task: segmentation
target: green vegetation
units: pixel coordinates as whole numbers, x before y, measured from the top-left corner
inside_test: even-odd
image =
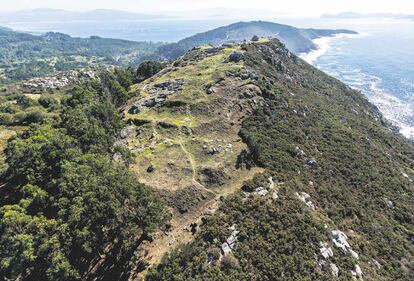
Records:
[[[243,45],[245,65],[261,77],[257,84],[261,89],[265,104],[244,120],[240,135],[250,150],[240,155],[239,161],[247,167],[254,165],[266,168],[267,172],[246,183],[243,189],[247,194],[241,192],[223,201],[220,208],[213,217],[205,218],[200,232],[193,242],[176,250],[150,272],[147,280],[348,280],[352,278],[351,272],[357,264],[362,268],[364,280],[414,280],[414,258],[414,210],[412,206],[414,171],[411,166],[414,161],[413,145],[401,136],[395,134],[376,109],[359,93],[294,57],[277,42]],[[332,242],[331,230],[345,231],[353,248],[359,255],[359,259],[345,254],[332,243],[333,257],[327,262],[320,254],[320,242]],[[256,188],[269,186],[268,176],[273,176],[279,196],[276,200],[251,194]],[[232,232],[228,228],[234,225],[240,231],[235,247],[230,254],[222,255],[220,246]],[[316,207],[314,211],[297,199],[296,192],[307,192]],[[331,274],[329,263],[334,263],[340,270],[337,278]]]
[[[26,33],[16,32],[6,29],[0,29],[0,84],[29,79],[29,78],[42,76],[59,71],[65,71],[78,68],[93,67],[106,67],[135,65],[145,60],[158,57],[154,55],[155,51],[161,43],[143,42],[135,42],[123,40],[99,38],[95,36],[87,39],[75,38],[59,33],[50,33],[40,36],[31,35]]]
[[[148,280],[351,280],[356,267],[361,269],[364,280],[395,281],[414,280],[414,210],[412,204],[414,193],[414,145],[397,134],[376,109],[359,93],[307,64],[293,55],[277,40],[259,40],[254,42],[222,48],[202,47],[193,50],[157,75],[164,65],[147,61],[136,70],[130,68],[101,72],[99,80],[75,87],[59,98],[47,94],[36,99],[18,93],[2,96],[1,117],[6,132],[0,135],[1,144],[12,135],[12,125],[24,125],[30,128],[11,138],[5,151],[5,162],[0,164],[0,276],[10,279],[29,280],[81,280],[94,279],[117,280],[128,277],[132,270],[149,270]],[[349,246],[345,254],[333,241],[335,229],[346,233]],[[168,219],[159,197],[166,201],[174,217],[157,235],[150,235]],[[41,112],[43,117],[18,122],[18,116],[33,111]],[[136,177],[158,189],[156,197],[150,188],[136,182]],[[234,237],[230,253],[221,247],[230,237]],[[323,244],[332,249],[332,255],[324,258],[321,251]],[[179,243],[185,242],[158,262],[165,251]],[[242,60],[236,63],[227,59],[234,53]],[[141,101],[152,98],[155,103],[147,106]],[[332,271],[332,263],[338,269],[337,276]],[[240,187],[235,194],[223,197]],[[126,119],[131,126],[124,129]],[[301,198],[304,192],[308,201]]]
[[[127,165],[128,155],[127,150],[114,144],[124,124],[114,104],[122,104],[122,99],[126,89],[119,85],[123,82],[127,72],[118,71],[113,73],[105,73],[101,82],[94,81],[86,85],[75,87],[62,102],[60,113],[54,120],[41,120],[28,129],[9,140],[6,151],[5,169],[2,169],[1,182],[6,184],[2,186],[0,200],[0,277],[9,279],[30,280],[81,280],[102,274],[101,271],[116,277],[126,270],[135,248],[151,234],[166,218],[161,204],[149,188],[137,183],[135,178],[129,171]],[[34,106],[34,101],[18,94],[15,105],[22,109]],[[51,98],[41,98],[38,102],[42,108],[51,108],[56,102]],[[115,161],[113,155],[121,152],[123,161]],[[13,111],[13,105],[3,111]]]

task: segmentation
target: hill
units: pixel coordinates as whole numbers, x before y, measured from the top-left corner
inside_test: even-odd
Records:
[[[183,54],[193,47],[207,44],[218,45],[229,42],[239,42],[245,40],[250,40],[253,36],[266,37],[272,37],[277,38],[283,42],[289,50],[295,53],[308,52],[316,47],[312,40],[320,37],[331,36],[341,33],[356,34],[356,32],[348,30],[311,29],[304,29],[296,28],[292,26],[279,24],[271,22],[259,21],[253,21],[251,22],[240,22],[195,35],[184,39],[176,43],[166,45],[159,48],[160,52],[168,57],[173,59]]]
[[[160,43],[144,42],[137,42],[115,39],[108,39],[95,36],[88,38],[74,38],[65,34],[50,32],[39,36],[26,33],[13,31],[3,27],[0,31],[0,83],[4,83],[41,76],[54,72],[75,69],[75,68],[103,66],[126,66],[132,64],[137,64],[142,61],[152,57],[156,48],[161,45]]]
[[[277,40],[263,40],[257,42],[220,47],[200,47],[187,53],[157,75],[131,88],[135,96],[123,110],[129,125],[123,133],[122,143],[133,150],[135,162],[131,167],[140,181],[155,188],[171,209],[172,219],[166,229],[154,236],[154,241],[140,247],[139,256],[152,266],[147,280],[350,280],[354,278],[368,280],[409,280],[413,279],[414,230],[413,226],[414,212],[411,202],[414,193],[413,144],[393,131],[375,107],[358,92],[309,65],[290,52]],[[176,249],[165,257],[170,249]]]
[[[409,19],[413,17],[413,15],[404,14],[384,13],[376,13],[366,14],[354,12],[348,11],[350,12],[345,12],[337,14],[325,14],[321,15],[321,18],[334,19],[348,19],[369,18],[378,19],[380,18],[401,19]]]
[[[31,280],[351,280],[414,280],[414,238],[414,148],[412,143],[397,133],[363,95],[301,60],[276,39],[262,39],[256,42],[196,47],[166,67],[155,63],[145,63],[139,83],[132,84],[134,71],[105,72],[99,79],[73,88],[51,107],[45,100],[36,103],[20,96],[6,108],[7,112],[42,106],[51,110],[44,119],[31,118],[31,127],[10,140],[5,151],[5,162],[0,171],[0,276],[8,279]]]

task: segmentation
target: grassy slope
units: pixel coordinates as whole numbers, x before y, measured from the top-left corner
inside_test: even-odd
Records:
[[[334,262],[339,269],[339,280],[349,280],[356,264],[361,267],[365,280],[412,280],[414,269],[414,248],[412,240],[414,233],[413,186],[414,172],[411,167],[414,160],[413,146],[400,135],[395,135],[382,119],[376,108],[367,101],[362,95],[291,55],[277,42],[245,46],[245,65],[259,73],[261,89],[267,105],[262,107],[244,121],[240,134],[249,147],[252,160],[258,165],[267,169],[267,174],[258,176],[244,186],[246,190],[268,185],[267,176],[272,175],[279,191],[279,200],[273,201],[267,197],[249,196],[239,193],[224,201],[216,215],[206,219],[201,231],[196,240],[174,252],[149,276],[150,280],[333,280],[329,265]],[[232,256],[208,263],[208,256],[216,256],[220,246],[231,233],[227,228],[234,223],[240,231],[239,240]],[[348,235],[351,248],[359,254],[359,260],[341,251],[332,244],[331,230],[342,230]],[[326,242],[332,247],[334,256],[320,265],[323,260],[319,251],[319,242]],[[302,191],[310,194],[316,210],[308,209],[294,194]],[[314,158],[318,165],[310,166],[305,163]],[[304,155],[299,154],[297,148],[304,151]]]

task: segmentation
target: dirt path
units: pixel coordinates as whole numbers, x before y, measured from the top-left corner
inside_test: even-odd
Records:
[[[220,196],[227,196],[232,194],[240,189],[244,181],[251,179],[255,174],[263,172],[263,169],[259,168],[254,168],[250,170],[241,171],[236,175],[234,175],[234,180],[228,184],[219,189],[219,191],[215,193],[215,197],[196,210],[193,210],[192,212],[182,216],[175,216],[170,222],[172,226],[172,230],[167,233],[159,233],[153,242],[149,244],[144,248],[147,253],[145,260],[152,266],[160,263],[162,259],[166,254],[174,249],[179,245],[191,242],[194,237],[191,232],[191,224],[196,223],[200,226],[201,220],[205,215],[214,213],[218,208],[220,204]],[[131,278],[130,280],[143,280],[148,272],[148,269]],[[186,150],[184,146],[182,150]]]

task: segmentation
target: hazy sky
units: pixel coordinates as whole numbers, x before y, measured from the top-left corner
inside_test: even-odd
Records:
[[[334,13],[346,11],[354,11],[367,13],[376,12],[403,13],[410,13],[414,14],[414,1],[410,0],[0,0],[0,10],[19,10],[41,8],[53,8],[73,10],[78,10],[101,9],[105,8],[157,14],[162,12],[199,9],[223,7],[227,8],[240,9],[271,10],[278,13],[287,13],[293,15],[312,15],[316,16],[325,13]]]

